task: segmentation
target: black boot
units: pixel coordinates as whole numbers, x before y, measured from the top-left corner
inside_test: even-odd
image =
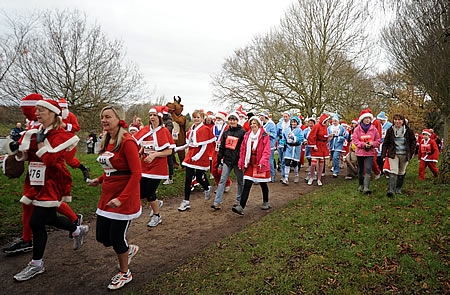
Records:
[[[402,194],[402,188],[404,181],[405,175],[398,175],[397,178],[397,182],[395,192],[397,194]]]
[[[387,194],[388,197],[392,197],[394,195],[396,187],[397,179],[397,175],[392,173],[390,173],[389,180],[389,186]]]
[[[79,165],[81,166],[77,167],[82,171],[85,182],[89,177],[90,179],[90,171],[89,167],[86,167],[82,164]]]
[[[371,179],[371,175],[369,174],[370,175],[365,175],[364,177],[363,184],[364,182],[363,191],[365,194],[371,194],[372,192],[369,188],[370,183]]]
[[[363,192],[364,186],[364,175],[358,175],[359,184],[358,189],[358,191]]]

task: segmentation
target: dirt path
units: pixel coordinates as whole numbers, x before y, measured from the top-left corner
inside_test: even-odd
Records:
[[[182,197],[165,200],[161,212],[163,223],[150,231],[147,226],[149,207],[145,206],[140,218],[132,222],[128,235],[128,243],[139,245],[140,251],[130,265],[133,275],[133,281],[124,288],[114,293],[125,293],[142,288],[144,284],[162,274],[174,269],[216,242],[231,234],[239,231],[274,210],[280,209],[290,201],[298,198],[316,188],[316,184],[309,186],[303,182],[306,173],[302,171],[299,184],[290,183],[287,187],[278,182],[269,185],[269,197],[272,209],[265,211],[261,210],[262,197],[260,188],[254,185],[243,217],[230,211],[236,196],[236,187],[234,182],[231,192],[225,194],[222,210],[215,211],[209,207],[213,200],[205,201],[202,191],[191,194],[191,209],[182,213],[177,210]],[[24,268],[31,257],[30,253],[10,257],[2,255],[0,259],[0,274],[4,282],[0,294],[103,294],[108,292],[106,287],[110,279],[117,271],[117,260],[112,248],[105,248],[95,240],[95,218],[89,222],[90,230],[86,242],[79,251],[72,251],[72,243],[64,230],[50,233],[44,257],[46,272],[28,281],[14,282],[13,275]],[[332,180],[328,175],[324,180],[324,184]]]

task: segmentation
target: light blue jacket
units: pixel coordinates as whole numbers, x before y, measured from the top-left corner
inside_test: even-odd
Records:
[[[283,139],[286,143],[286,150],[284,154],[284,158],[293,160],[298,161],[300,160],[301,150],[302,145],[303,141],[303,133],[301,129],[297,126],[297,127],[293,129],[292,129],[290,125],[285,131],[283,134]]]
[[[279,122],[278,122],[276,126],[277,130],[278,142],[278,148],[283,148],[285,144],[284,140],[283,139],[283,124],[284,120],[282,117]]]
[[[263,124],[263,127],[266,132],[267,133],[269,134],[271,150],[272,150],[276,149],[277,133],[277,129],[275,123],[271,120],[270,120],[265,124]]]
[[[333,137],[329,143],[329,150],[332,151],[338,151],[342,152],[343,150],[343,145],[345,141],[348,137],[348,134],[346,130],[343,126],[340,125],[336,126],[332,125],[328,127],[328,135]],[[337,130],[334,132],[332,131]]]
[[[392,126],[392,122],[391,124],[389,121],[385,121],[387,122],[383,125],[382,126],[382,132],[380,148],[378,150],[378,155],[376,156],[381,156],[382,145],[384,141],[385,135],[386,134],[388,129]]]

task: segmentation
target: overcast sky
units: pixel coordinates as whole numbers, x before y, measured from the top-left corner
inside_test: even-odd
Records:
[[[86,13],[90,21],[96,21],[110,38],[123,40],[127,50],[127,56],[137,63],[151,89],[155,89],[155,97],[164,95],[167,100],[176,95],[181,96],[186,112],[190,113],[198,107],[216,112],[222,108],[211,103],[212,94],[211,75],[220,71],[224,59],[232,54],[234,50],[247,45],[256,34],[263,34],[279,24],[281,18],[294,0],[158,0],[141,0],[114,1],[108,0],[0,0],[0,8],[8,12],[27,13],[37,9],[59,8],[76,8]]]

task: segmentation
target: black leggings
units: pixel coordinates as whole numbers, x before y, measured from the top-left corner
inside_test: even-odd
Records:
[[[299,163],[298,161],[290,159],[285,159],[285,165],[291,167],[296,168]]]
[[[251,189],[253,185],[253,181],[246,179],[245,179],[243,191],[241,197],[240,204],[242,208],[245,208],[249,195]],[[261,188],[263,195],[263,202],[268,202],[269,200],[269,192],[268,187],[266,182],[260,182],[259,184]]]
[[[68,218],[64,216],[58,216],[56,213],[56,207],[43,207],[35,206],[30,220],[30,225],[32,229],[33,237],[33,260],[39,260],[43,258],[47,240],[47,234],[45,226],[47,225],[51,225],[61,229],[68,230],[69,232],[73,232],[78,228],[74,223],[70,222]]]
[[[173,163],[175,154],[173,152],[171,155],[167,156],[167,160],[169,173],[169,178],[172,179],[174,172],[174,165]]]
[[[112,246],[114,250],[117,254],[122,254],[127,252],[129,248],[126,239],[126,234],[128,230],[131,220],[120,220],[112,219],[102,216],[97,215],[96,232],[96,240],[101,243],[106,247]]]
[[[154,179],[150,178],[142,177],[140,181],[140,196],[141,200],[146,198],[149,202],[154,201],[157,199],[156,192],[158,187],[160,183],[160,179]]]
[[[205,171],[203,170],[195,169],[188,167],[186,167],[185,184],[185,200],[189,200],[190,199],[191,187],[192,180],[194,175],[195,175],[197,182],[201,184],[205,191],[209,189],[209,182],[206,176],[205,175]]]

